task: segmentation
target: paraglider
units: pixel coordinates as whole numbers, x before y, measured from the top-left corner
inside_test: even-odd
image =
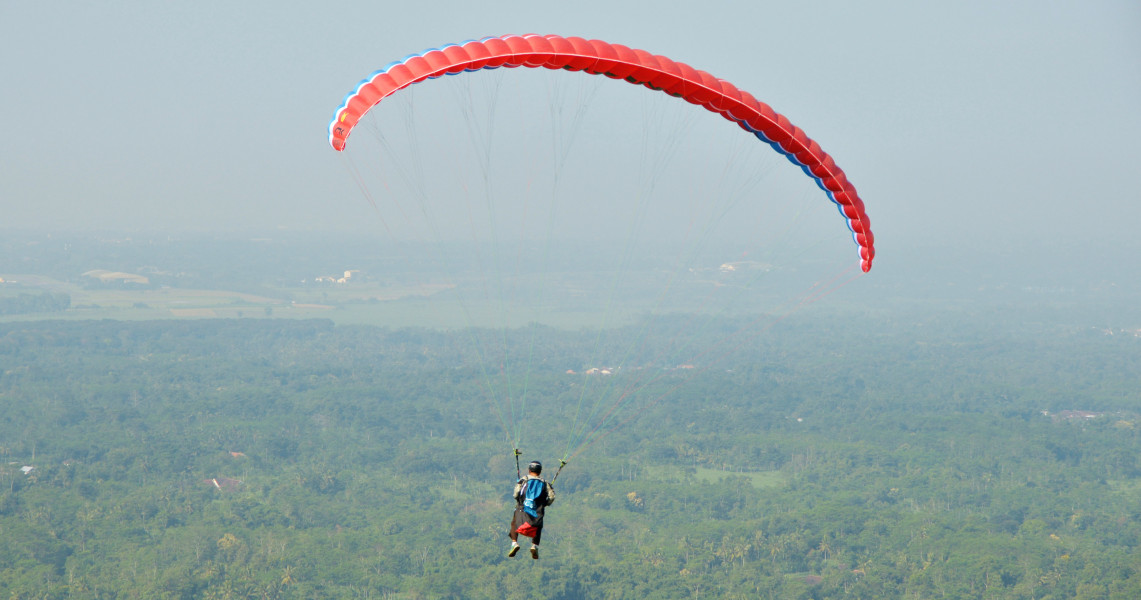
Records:
[[[492,37],[434,48],[392,63],[363,80],[345,98],[329,125],[329,142],[336,151],[344,150],[349,136],[364,114],[381,101],[408,86],[430,79],[484,69],[524,67],[583,72],[623,80],[671,95],[719,114],[766,142],[812,177],[842,213],[859,249],[862,271],[869,272],[875,255],[873,236],[863,202],[843,171],[821,147],[785,117],[732,84],[669,58],[621,45],[574,37],[529,34]]]
[[[538,461],[532,461],[528,466],[526,476],[519,479],[513,492],[513,498],[517,502],[509,530],[509,537],[512,542],[508,552],[508,557],[514,557],[519,550],[518,536],[523,535],[531,538],[532,542],[529,552],[533,560],[539,558],[538,551],[541,539],[545,509],[555,501],[555,492],[552,484],[541,478],[542,464]]]
[[[602,319],[587,359],[576,365],[544,366],[547,387],[541,392],[534,389],[538,319],[512,323],[516,307],[504,300],[512,291],[527,290],[523,274],[539,273],[539,290],[555,287],[545,277],[547,263],[534,268],[527,260],[549,258],[554,226],[568,216],[553,209],[533,216],[523,193],[520,210],[502,209],[497,203],[506,195],[491,192],[491,144],[481,137],[476,155],[482,162],[471,187],[484,184],[482,202],[466,202],[471,194],[461,161],[454,165],[429,152],[426,165],[418,151],[394,152],[384,130],[372,128],[386,160],[366,164],[366,171],[406,160],[412,165],[393,179],[437,180],[453,174],[463,181],[455,195],[465,199],[461,207],[438,208],[452,197],[412,183],[411,195],[420,210],[405,210],[385,178],[381,185],[394,199],[391,211],[411,225],[410,215],[423,215],[438,246],[455,238],[438,232],[435,214],[464,213],[472,229],[472,241],[488,243],[487,261],[478,250],[437,256],[434,264],[450,264],[470,260],[487,288],[470,294],[496,304],[499,330],[491,334],[488,319],[471,316],[479,311],[463,299],[465,279],[454,277],[440,289],[449,289],[467,319],[466,336],[484,388],[514,452],[518,480],[512,495],[517,504],[509,532],[512,543],[507,556],[519,554],[518,534],[532,538],[531,557],[537,559],[545,506],[553,502],[557,470],[549,483],[541,478],[542,466],[533,461],[523,477],[519,465],[521,431],[532,416],[525,409],[528,394],[546,396],[552,419],[564,418],[571,425],[554,428],[569,431],[567,449],[559,461],[559,472],[582,449],[625,423],[737,348],[747,336],[728,333],[706,350],[688,342],[699,334],[712,336],[707,320],[690,319],[651,342],[647,325],[608,344],[602,338],[608,320]],[[349,137],[372,108],[418,82],[477,71],[521,67],[581,72],[621,80],[672,96],[722,116],[773,148],[809,176],[840,212],[858,248],[859,271],[868,272],[875,256],[874,239],[861,197],[831,156],[788,119],[729,82],[660,55],[615,44],[581,38],[531,34],[491,37],[433,48],[392,63],[366,77],[345,97],[328,126],[328,142],[338,153],[347,149]],[[647,314],[658,317],[668,291],[685,297],[682,272],[691,285],[711,284],[713,292],[685,306],[722,316],[732,313],[723,309],[708,311],[709,300],[737,295],[773,269],[745,252],[733,262],[718,260],[712,270],[693,266],[707,243],[719,238],[712,225],[729,222],[728,205],[710,200],[720,191],[710,185],[685,200],[711,209],[707,221],[688,216],[695,234],[664,277],[646,278],[660,283]],[[630,272],[610,267],[604,292],[562,279],[559,292],[538,293],[522,305],[527,311],[559,305],[551,297],[588,296],[588,288],[611,316],[621,304],[616,291]],[[815,286],[779,308],[786,313],[828,294],[840,285],[834,280]],[[640,229],[632,225],[617,264],[628,266]],[[635,194],[634,221],[653,214],[642,201],[651,195]],[[532,237],[526,223],[548,222],[548,230]],[[407,118],[407,139],[416,140],[424,134]],[[668,168],[663,160],[648,180],[655,182]],[[790,236],[786,230],[766,237],[775,244]],[[555,378],[555,372],[582,378],[577,384]],[[375,209],[380,210],[362,180],[357,182]],[[723,286],[712,271],[741,283]],[[510,243],[499,237],[502,232],[515,232],[520,238]],[[744,220],[751,228],[745,236],[759,239],[753,220]],[[517,272],[504,274],[508,254]],[[555,407],[559,393],[571,401]],[[487,211],[473,218],[473,204]],[[406,231],[412,227],[391,227],[385,222],[384,229]],[[674,131],[655,122],[655,131]],[[581,208],[581,195],[575,195],[574,208]],[[511,225],[493,225],[497,216]],[[548,196],[557,201],[557,184]],[[360,171],[353,165],[349,170],[359,179]],[[424,287],[426,297],[438,288]],[[562,167],[555,165],[555,182]],[[759,319],[750,319],[755,332]],[[633,415],[619,412],[629,406]]]

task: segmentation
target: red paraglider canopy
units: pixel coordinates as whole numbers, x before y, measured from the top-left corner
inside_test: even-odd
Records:
[[[520,67],[558,69],[604,75],[664,92],[717,113],[756,135],[805,171],[828,195],[844,216],[858,246],[863,272],[869,271],[875,254],[874,239],[863,203],[854,187],[829,155],[800,129],[762,102],[728,82],[669,58],[620,45],[574,37],[529,34],[492,37],[432,49],[391,64],[367,77],[345,98],[329,125],[329,142],[335,150],[342,151],[354,127],[370,108],[397,91],[427,79],[484,69]]]

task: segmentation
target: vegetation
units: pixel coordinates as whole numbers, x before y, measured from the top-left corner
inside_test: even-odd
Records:
[[[0,596],[18,598],[932,598],[1141,598],[1141,428],[1136,411],[1141,339],[1079,328],[1001,326],[1014,315],[997,313],[981,318],[927,319],[917,336],[915,320],[801,314],[740,349],[732,365],[698,374],[576,457],[559,477],[540,561],[505,557],[514,463],[475,369],[467,365],[453,333],[336,325],[328,321],[260,319],[3,323],[0,333]],[[554,397],[570,384],[563,367],[580,369],[584,334],[542,329],[535,394]],[[556,459],[536,454],[566,426],[559,410],[532,411],[525,458]]]
[[[0,297],[0,315],[19,315],[37,313],[57,313],[70,307],[71,299],[67,294],[44,292],[38,294],[20,293],[13,297]]]

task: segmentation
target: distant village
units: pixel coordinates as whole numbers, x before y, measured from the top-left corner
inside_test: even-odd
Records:
[[[360,279],[360,270],[345,270],[342,276],[338,277],[334,275],[324,275],[315,277],[313,281],[317,283],[336,284],[346,284],[351,282],[355,279]]]
[[[773,270],[772,265],[756,261],[737,261],[733,262],[728,262],[721,264],[718,270],[724,273],[732,273],[738,271],[759,270],[767,272]]]
[[[1041,414],[1055,422],[1085,422],[1107,417],[1116,417],[1117,420],[1113,423],[1114,427],[1119,428],[1132,429],[1135,425],[1135,419],[1131,420],[1128,416],[1120,412],[1110,415],[1104,412],[1089,411],[1083,410],[1065,410],[1053,413],[1048,410],[1042,410]]]
[[[607,376],[612,375],[621,370],[621,367],[594,367],[585,370],[580,373],[572,369],[565,370],[565,374],[570,375],[577,375],[579,374],[591,376]],[[670,368],[664,370],[691,370],[697,368],[691,364],[683,364]],[[633,370],[638,370],[636,366]]]
[[[1102,332],[1104,335],[1111,336],[1119,335],[1137,337],[1141,337],[1141,328],[1129,329],[1124,328],[1115,330],[1107,328],[1103,329],[1097,329]]]

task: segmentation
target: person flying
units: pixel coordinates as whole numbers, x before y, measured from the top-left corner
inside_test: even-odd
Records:
[[[533,559],[538,559],[538,548],[541,538],[545,508],[555,501],[555,492],[551,484],[541,478],[542,464],[538,461],[533,461],[528,465],[526,477],[520,478],[514,489],[513,496],[516,501],[516,507],[513,514],[509,534],[512,544],[507,557],[514,557],[520,549],[518,538],[520,534],[531,538],[530,554]]]

